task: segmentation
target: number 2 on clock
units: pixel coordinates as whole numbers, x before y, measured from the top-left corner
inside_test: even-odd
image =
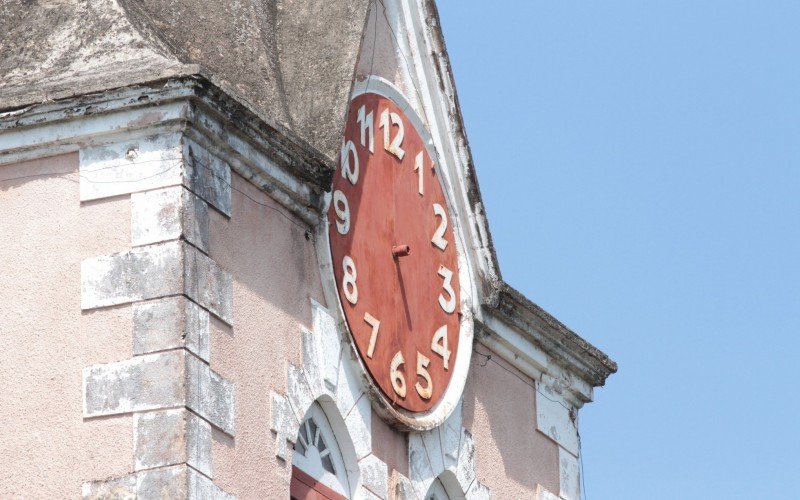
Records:
[[[436,247],[443,251],[447,248],[448,242],[444,237],[448,225],[446,212],[440,204],[434,202],[433,207],[434,215],[442,219],[441,220],[440,224],[434,234],[431,241]]]

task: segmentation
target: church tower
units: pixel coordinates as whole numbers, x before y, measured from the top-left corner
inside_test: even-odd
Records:
[[[617,368],[612,359],[504,282],[494,250],[435,5],[433,0],[182,0],[106,0],[42,2],[7,0],[0,7],[0,240],[1,420],[6,426],[0,470],[0,497],[393,499],[522,498],[580,500],[579,410]]]

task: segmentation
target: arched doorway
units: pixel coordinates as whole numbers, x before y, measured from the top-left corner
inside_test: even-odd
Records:
[[[309,409],[299,429],[292,460],[292,476],[290,488],[290,496],[292,500],[342,500],[350,497],[350,488],[344,461],[339,444],[330,423],[321,406],[315,402]]]

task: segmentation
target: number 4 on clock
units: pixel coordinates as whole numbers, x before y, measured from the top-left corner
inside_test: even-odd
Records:
[[[452,352],[448,349],[447,325],[443,325],[434,334],[431,346],[431,350],[443,358],[445,370],[449,370],[449,360]]]

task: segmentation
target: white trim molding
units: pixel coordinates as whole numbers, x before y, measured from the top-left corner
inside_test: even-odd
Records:
[[[319,403],[332,426],[347,469],[350,473],[348,479],[353,498],[388,498],[388,470],[386,464],[372,453],[371,403],[356,372],[349,347],[343,344],[341,332],[332,316],[324,306],[312,300],[312,330],[302,329],[303,368],[289,364],[287,370],[287,390],[285,395],[273,392],[271,398],[271,430],[276,436],[276,456],[290,464],[292,458],[292,447],[296,441],[300,425],[313,403]]]
[[[271,393],[271,430],[276,436],[275,455],[289,464],[300,425],[308,411],[315,403],[319,403],[332,426],[346,466],[349,471],[350,490],[355,498],[389,499],[388,469],[386,464],[372,453],[371,411],[369,398],[360,377],[356,375],[357,365],[350,348],[343,340],[344,332],[338,328],[334,318],[326,308],[312,300],[312,330],[302,329],[303,357],[303,369],[289,363],[287,371],[287,394]],[[393,498],[422,499],[433,481],[449,472],[454,479],[447,484],[458,484],[460,498],[477,499],[491,498],[489,489],[475,478],[475,443],[470,433],[461,426],[461,403],[443,424],[431,430],[409,435],[409,478],[397,475]]]
[[[424,498],[436,480],[442,480],[450,497],[455,499],[480,500],[492,498],[488,487],[477,480],[475,466],[475,448],[476,444],[472,435],[467,429],[462,427],[462,404],[459,404],[446,421],[438,427],[422,432],[413,432],[409,434],[409,474],[410,486],[416,498]]]

